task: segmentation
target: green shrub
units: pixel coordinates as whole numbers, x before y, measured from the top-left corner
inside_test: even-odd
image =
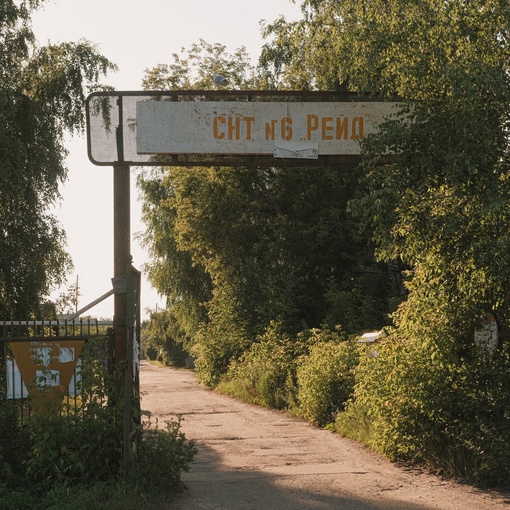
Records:
[[[358,439],[351,431],[363,430],[364,441],[393,460],[404,460],[423,464],[436,471],[453,476],[462,476],[473,481],[502,485],[510,484],[510,411],[507,406],[510,399],[510,357],[507,346],[488,361],[478,357],[474,349],[464,349],[462,357],[458,355],[457,344],[446,334],[436,341],[418,341],[393,333],[377,346],[377,353],[368,350],[361,358],[356,378],[355,398],[337,418],[336,427],[340,433]]]
[[[271,408],[282,409],[292,406],[295,400],[295,361],[306,350],[305,343],[302,338],[292,340],[280,330],[278,325],[272,324],[268,329],[250,349],[237,361],[232,362],[227,374],[218,389],[226,392],[235,394],[237,390],[230,390],[235,387],[242,388],[243,395],[248,395],[251,401]]]
[[[29,419],[9,421],[9,442],[2,442],[0,452],[0,508],[18,509],[85,510],[92,508],[125,509],[138,508],[129,502],[149,496],[153,499],[164,497],[180,488],[180,473],[188,468],[196,450],[194,442],[188,441],[180,430],[180,420],[168,422],[165,430],[146,428],[139,432],[134,464],[126,481],[121,474],[122,405],[113,405],[121,401],[122,385],[108,374],[104,361],[91,342],[84,356],[81,393],[76,399],[76,406],[64,403],[60,414],[34,413]],[[4,423],[0,421],[0,432]],[[7,408],[1,410],[4,416]],[[37,505],[30,503],[37,500]]]
[[[165,310],[160,312],[151,311],[150,321],[143,324],[141,337],[142,339],[142,348],[148,360],[157,361],[165,365],[181,367],[185,366],[188,354],[184,347],[185,336],[175,317],[171,312]]]
[[[42,501],[40,496],[35,495],[22,490],[15,490],[9,489],[0,483],[0,508],[7,510],[45,510],[46,506],[44,501]]]
[[[376,430],[374,423],[374,418],[367,407],[349,400],[346,404],[345,410],[337,413],[334,423],[329,424],[327,428],[336,432],[343,436],[366,445],[371,445],[372,443],[374,430]]]
[[[311,346],[308,354],[300,358],[297,369],[298,400],[300,412],[312,423],[323,426],[334,420],[336,413],[344,408],[346,401],[352,396],[354,385],[354,369],[358,362],[358,349],[355,341],[339,341],[338,335],[321,332],[321,335],[315,338],[316,342]]]
[[[30,434],[29,448],[23,461],[27,476],[33,488],[37,487],[42,491],[46,491],[57,485],[91,485],[99,481],[109,481],[118,474],[121,460],[121,430],[116,422],[112,420],[112,411],[106,407],[93,418],[78,416],[69,417],[36,415],[25,425]]]
[[[254,388],[252,383],[247,380],[235,377],[229,373],[222,379],[215,389],[219,392],[233,397],[243,401],[258,405],[263,405],[257,393],[256,388]]]
[[[154,347],[150,345],[147,345],[145,348],[145,352],[147,359],[151,361],[155,361],[157,359],[158,353],[157,349]]]
[[[225,327],[221,324],[212,323],[202,327],[199,331],[191,350],[192,355],[196,357],[195,366],[195,372],[200,381],[208,387],[215,387],[227,372],[231,363],[240,357],[244,351],[249,348],[250,342],[244,334],[241,327],[237,328],[233,324],[229,327]]]
[[[116,472],[105,472],[103,458],[109,455],[105,448],[99,449],[100,437],[89,441],[96,449],[93,460],[91,455],[78,456],[82,453],[77,447],[83,437],[70,439],[75,429],[67,428],[68,420],[54,417],[46,422],[48,434],[29,449],[29,455],[35,455],[34,448],[40,448],[35,463],[33,457],[28,460],[27,475],[16,489],[0,482],[0,508],[12,510],[89,510],[93,508],[113,510],[133,510],[151,503],[162,503],[182,488],[180,478],[182,472],[187,471],[196,452],[195,443],[186,439],[180,428],[180,419],[166,422],[166,428],[150,427],[150,423],[145,425],[143,435],[138,445],[133,466],[125,480],[119,477],[119,465]],[[64,434],[58,441],[62,444],[55,446],[58,434]],[[87,426],[83,428],[93,434],[94,430]],[[63,454],[63,458],[59,459],[57,453]]]
[[[136,453],[135,462],[129,476],[129,481],[139,494],[163,497],[170,495],[181,487],[181,473],[188,470],[196,452],[196,445],[194,441],[188,441],[181,430],[181,418],[166,422],[166,428],[162,430],[157,427],[150,428],[150,423],[144,427],[142,438]]]
[[[445,470],[476,481],[507,486],[510,482],[510,410],[507,405],[510,400],[510,358],[509,345],[502,349],[489,361],[476,357],[462,361],[452,375],[451,399],[448,401],[449,407],[444,410],[446,424],[442,430],[437,450],[445,453],[444,457],[440,457],[440,467]]]
[[[322,425],[331,420],[335,412],[343,407],[344,402],[351,395],[354,382],[353,370],[357,363],[356,343],[345,341],[345,336],[339,331],[332,332],[327,329],[315,329],[299,333],[294,339],[282,332],[278,324],[271,324],[267,330],[240,359],[231,363],[227,374],[218,386],[220,391],[272,408],[292,410],[313,422]]]

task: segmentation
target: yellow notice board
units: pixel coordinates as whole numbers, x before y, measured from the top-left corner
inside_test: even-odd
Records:
[[[49,396],[53,396],[55,400],[60,401],[64,395],[70,382],[85,342],[81,340],[74,340],[33,342],[10,342],[9,347],[19,368],[21,375],[31,397],[35,399],[44,395],[45,402]]]

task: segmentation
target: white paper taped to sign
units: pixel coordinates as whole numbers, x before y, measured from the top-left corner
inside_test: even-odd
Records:
[[[394,102],[252,102],[230,101],[221,102],[211,101],[155,101],[148,100],[137,102],[137,154],[275,154],[275,148],[280,158],[285,156],[278,150],[297,146],[317,149],[319,155],[360,155],[360,142],[370,133],[376,132],[379,124],[396,111]]]
[[[318,144],[309,142],[300,144],[296,143],[292,143],[278,142],[274,147],[274,154],[273,154],[275,158],[290,158],[313,159],[318,159]]]

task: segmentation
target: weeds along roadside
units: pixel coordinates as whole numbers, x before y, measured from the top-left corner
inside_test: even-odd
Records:
[[[141,502],[162,503],[181,489],[181,472],[188,470],[196,451],[195,442],[187,439],[182,431],[179,417],[161,424],[145,421],[135,439],[137,444],[133,465],[126,477],[121,475],[122,435],[122,408],[107,404],[119,387],[108,373],[105,364],[92,358],[83,360],[80,406],[57,414],[36,413],[22,421],[14,419],[8,405],[0,407],[0,437],[5,438],[0,443],[0,508],[7,510],[84,510],[100,508],[131,510],[140,507]]]
[[[356,338],[347,339],[342,333],[318,329],[309,331],[292,338],[273,329],[268,331],[237,360],[233,362],[215,389],[221,392],[249,402],[284,411],[366,445],[392,460],[416,463],[440,475],[496,487],[510,487],[510,412],[507,404],[510,400],[510,347],[504,344],[490,360],[480,354],[467,337],[459,350],[459,337],[453,331],[449,336],[445,330],[435,338],[404,336],[396,330],[389,330],[384,340],[372,347],[358,343]]]

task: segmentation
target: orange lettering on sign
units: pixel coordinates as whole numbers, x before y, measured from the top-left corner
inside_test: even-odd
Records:
[[[349,126],[347,117],[337,117],[336,120],[336,139],[339,140],[343,138],[343,139],[347,139],[348,137]]]
[[[280,135],[281,139],[288,141],[292,139],[293,133],[292,125],[293,119],[289,117],[283,117],[280,122]],[[266,122],[265,127],[265,140],[275,140],[276,127],[279,121],[277,119],[273,119],[269,122]]]
[[[352,119],[352,133],[351,138],[354,140],[360,139],[364,138],[364,121],[363,117],[356,117]]]
[[[307,115],[306,137],[310,141],[314,136],[322,140],[338,140],[343,139],[345,140],[349,138],[349,118],[344,116],[334,117],[320,117],[314,113]],[[353,117],[351,123],[351,134],[350,138],[354,140],[365,138],[364,129],[364,117]]]
[[[224,139],[225,135],[225,133],[224,132],[220,132],[220,123],[225,126],[226,121],[224,116],[215,116],[213,120],[213,134],[215,139]]]
[[[266,122],[265,127],[265,139],[268,140],[274,140],[275,138],[275,127],[277,123],[277,119],[273,119],[269,122]]]
[[[243,120],[246,124],[246,140],[251,140],[252,138],[252,124],[254,121],[255,120],[254,117],[243,117]]]
[[[292,129],[292,118],[286,117],[282,119],[281,124],[281,138],[284,140],[288,141],[292,139],[293,132]]]
[[[235,118],[234,118],[230,116],[228,118],[228,139],[231,140],[235,139],[238,140],[240,139],[240,118],[236,116]]]
[[[317,130],[319,125],[319,123],[318,116],[314,114],[308,114],[307,117],[307,140],[311,140],[313,132]]]
[[[252,140],[252,129],[254,120],[254,117],[228,116],[229,117],[221,116],[215,116],[213,120],[213,135],[215,139],[220,140],[228,139],[229,140],[240,140],[243,135],[246,140]]]
[[[333,127],[333,117],[322,117],[322,140],[333,140],[333,133],[332,135]]]

